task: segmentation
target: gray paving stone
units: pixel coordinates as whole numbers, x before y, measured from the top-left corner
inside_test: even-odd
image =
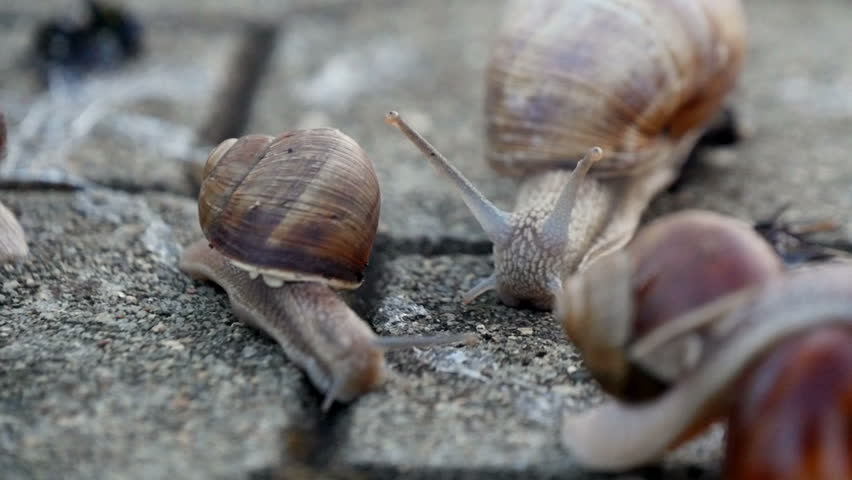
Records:
[[[9,157],[0,169],[5,178],[46,179],[68,177],[131,190],[161,190],[190,194],[194,189],[183,173],[186,162],[206,157],[207,147],[199,148],[196,132],[211,116],[220,101],[216,94],[222,87],[238,38],[238,31],[208,32],[190,29],[177,29],[172,25],[154,22],[147,24],[146,50],[143,56],[118,72],[92,76],[85,84],[61,84],[48,91],[39,91],[35,86],[35,76],[23,66],[33,22],[18,21],[11,32],[3,34],[3,38],[10,37],[13,53],[0,57],[4,71],[11,72],[14,81],[3,82],[1,96],[9,126],[10,148]]]
[[[223,295],[211,287],[193,283],[175,269],[179,244],[198,234],[192,202],[164,195],[146,197],[98,191],[89,193],[3,193],[2,201],[18,212],[30,239],[32,258],[22,264],[0,270],[0,358],[3,366],[0,378],[0,416],[5,424],[0,442],[0,470],[5,478],[237,478],[277,460],[280,427],[304,414],[308,386],[271,341],[234,320]]]
[[[484,164],[482,140],[482,103],[484,71],[491,36],[498,19],[499,7],[489,0],[470,1],[442,2],[441,8],[426,2],[364,2],[359,8],[336,15],[327,14],[305,15],[290,19],[283,25],[272,69],[261,87],[250,126],[251,131],[267,132],[321,125],[333,125],[355,138],[373,158],[379,173],[383,196],[382,230],[399,237],[442,236],[470,239],[485,238],[462,202],[419,153],[398,131],[383,122],[385,112],[398,108],[488,196],[504,207],[511,208],[513,197],[512,181],[500,178]]]
[[[535,476],[557,475],[561,478],[586,478],[558,443],[561,417],[599,402],[603,397],[583,367],[578,355],[550,315],[498,306],[491,295],[467,307],[460,303],[458,289],[489,273],[491,266],[484,257],[465,255],[425,257],[414,255],[396,258],[379,266],[378,284],[370,287],[381,293],[381,300],[374,307],[373,325],[378,333],[389,335],[417,335],[440,331],[477,332],[482,340],[476,345],[409,352],[394,352],[389,356],[398,375],[383,392],[366,397],[352,407],[348,440],[342,445],[341,457],[355,464],[387,464],[412,471],[451,469],[463,471],[512,472]],[[718,459],[718,436],[705,438],[674,454],[664,470],[675,479],[688,469],[699,474],[712,475],[713,461]]]
[[[789,202],[791,206],[785,218],[800,219],[833,218],[841,224],[843,237],[852,236],[852,175],[848,153],[852,148],[852,138],[849,134],[852,106],[848,90],[852,82],[852,51],[827,47],[848,35],[849,25],[846,3],[830,1],[811,6],[794,1],[776,2],[758,0],[744,3],[750,20],[750,46],[745,70],[734,105],[754,127],[754,137],[733,147],[709,152],[676,193],[663,196],[654,204],[653,215],[686,207],[708,208],[749,219],[765,218],[781,205]],[[818,35],[806,25],[821,25]]]
[[[244,478],[252,472],[276,470],[286,449],[281,432],[299,426],[317,413],[318,396],[272,341],[234,320],[223,293],[207,285],[195,283],[175,269],[180,246],[199,236],[193,201],[164,194],[132,195],[101,190],[73,193],[18,192],[0,194],[0,199],[18,213],[34,254],[24,263],[0,269],[0,354],[5,374],[0,376],[0,415],[7,427],[0,439],[0,468],[12,478],[44,477],[49,478]],[[386,386],[339,413],[346,425],[335,438],[334,461],[351,468],[455,469],[462,472],[499,471],[584,478],[558,444],[558,421],[564,411],[576,411],[601,399],[574,350],[550,316],[493,305],[491,297],[469,307],[459,304],[457,290],[491,269],[487,256],[385,257],[377,253],[367,286],[349,299],[385,335],[426,335],[444,332],[476,331],[482,339],[478,345],[405,350],[387,354],[394,374]],[[689,451],[669,464],[673,475],[687,467],[702,470],[708,463]]]

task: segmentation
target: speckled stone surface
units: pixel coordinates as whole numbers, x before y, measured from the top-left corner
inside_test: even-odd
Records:
[[[74,193],[46,189],[0,190],[0,200],[20,216],[33,256],[20,264],[0,267],[0,472],[3,479],[286,478],[602,478],[579,469],[558,442],[560,419],[604,399],[550,314],[505,308],[490,294],[465,307],[459,293],[492,270],[488,244],[457,196],[404,138],[381,120],[386,109],[399,109],[501,207],[512,207],[515,184],[488,169],[482,157],[482,74],[500,5],[488,0],[427,2],[327,2],[307,9],[305,2],[222,4],[198,0],[191,2],[130,2],[151,24],[152,52],[134,69],[156,64],[163,85],[141,74],[142,84],[193,94],[120,103],[58,165],[84,174],[92,184]],[[380,390],[322,416],[319,395],[272,340],[236,320],[221,289],[189,279],[176,268],[181,247],[200,237],[192,185],[183,164],[204,159],[206,145],[193,136],[210,119],[242,31],[238,20],[260,17],[278,24],[276,47],[255,98],[246,131],[271,133],[299,126],[332,125],[353,136],[371,155],[379,172],[384,198],[380,235],[364,287],[344,297],[383,336],[472,331],[481,336],[478,344],[388,352],[391,379]],[[825,0],[813,6],[790,0],[747,0],[751,41],[747,70],[733,103],[754,128],[754,136],[738,145],[704,152],[678,188],[657,198],[645,218],[683,208],[704,207],[752,220],[770,215],[781,203],[792,202],[788,218],[834,218],[852,236],[852,170],[848,166],[852,53],[833,47],[847,39],[852,20],[843,0]],[[12,0],[0,8],[1,37],[9,48],[0,52],[0,103],[15,134],[35,98],[17,60],[34,22],[55,11],[26,0]],[[723,432],[717,429],[651,467],[609,479],[716,479]]]
[[[583,476],[558,444],[560,417],[602,400],[598,390],[550,315],[509,309],[489,300],[465,307],[458,300],[458,288],[490,270],[487,255],[397,255],[389,240],[373,261],[368,284],[348,298],[357,310],[369,318],[379,335],[410,335],[465,331],[479,334],[479,344],[390,352],[387,357],[394,374],[384,388],[322,419],[315,405],[321,398],[268,338],[233,319],[223,293],[210,285],[193,282],[175,268],[181,247],[199,236],[194,201],[162,193],[134,195],[101,189],[81,192],[1,194],[0,199],[18,213],[30,239],[32,258],[21,265],[3,267],[0,297],[0,356],[5,368],[0,380],[0,403],[6,428],[0,447],[0,469],[17,477],[146,478],[176,475],[182,478],[232,478],[252,472],[276,472],[284,446],[281,433],[300,427],[312,416],[335,427],[328,454],[342,465],[422,471],[495,472]],[[673,456],[673,473],[701,463],[716,449],[698,446]]]

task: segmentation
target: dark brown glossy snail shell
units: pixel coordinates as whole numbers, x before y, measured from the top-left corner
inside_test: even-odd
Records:
[[[319,281],[337,288],[355,288],[360,284],[369,259],[377,228],[380,208],[379,184],[371,161],[364,150],[352,139],[336,129],[320,128],[286,132],[276,137],[255,135],[226,140],[213,150],[204,169],[204,177],[199,197],[199,214],[202,230],[213,248],[254,277],[261,275],[270,286],[278,286],[285,281]]]
[[[810,479],[852,479],[852,374],[852,334],[846,327],[824,327],[801,333],[780,343],[753,364],[737,385],[738,399],[734,401],[728,427],[724,478],[735,480],[770,479],[779,480]]]
[[[627,356],[630,346],[662,328],[670,329],[690,313],[733,294],[761,284],[782,274],[783,268],[780,259],[766,242],[745,222],[711,212],[694,210],[678,212],[656,220],[640,231],[626,249],[603,259],[583,273],[568,280],[558,314],[568,335],[583,354],[585,363],[605,390],[625,401],[645,401],[658,395],[699,360],[705,348],[701,329],[669,349],[665,358],[652,359],[640,366]]]

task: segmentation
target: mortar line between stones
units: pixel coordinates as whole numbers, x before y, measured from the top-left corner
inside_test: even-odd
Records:
[[[387,233],[378,233],[374,249],[391,259],[406,255],[420,255],[424,257],[431,257],[445,255],[465,254],[472,255],[490,255],[493,251],[493,245],[491,241],[486,239],[477,240],[446,236],[435,237],[419,236],[404,238],[399,238]]]
[[[246,23],[240,44],[232,56],[224,84],[214,94],[217,98],[216,105],[208,118],[199,130],[199,138],[207,143],[216,144],[227,138],[240,136],[248,124],[253,104],[261,82],[268,68],[275,48],[280,28],[271,23]]]

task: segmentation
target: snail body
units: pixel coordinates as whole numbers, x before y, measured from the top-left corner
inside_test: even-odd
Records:
[[[627,243],[638,225],[641,213],[652,198],[675,179],[681,163],[723,104],[741,70],[745,47],[743,14],[739,1],[559,0],[511,1],[488,66],[486,96],[487,160],[498,171],[522,179],[514,212],[504,212],[489,202],[454,168],[394,112],[388,115],[388,122],[397,125],[461,191],[462,197],[494,244],[495,273],[464,294],[465,303],[493,288],[506,305],[527,303],[536,308],[550,309],[564,279]]]
[[[206,241],[200,240],[185,249],[181,268],[195,278],[214,281],[227,292],[234,313],[243,322],[266,333],[282,346],[287,356],[305,371],[312,382],[322,392],[335,392],[326,402],[328,406],[332,399],[343,402],[348,402],[360,395],[376,388],[386,379],[386,369],[383,352],[374,341],[376,336],[365,322],[361,319],[328,287],[316,282],[288,282],[275,289],[250,278],[246,272],[235,266],[223,256],[208,246]]]
[[[845,418],[849,392],[847,369],[821,369],[818,377],[837,386],[790,418],[790,403],[814,388],[805,375],[796,380],[790,358],[813,353],[811,335],[834,329],[847,344],[852,320],[852,268],[838,264],[785,272],[767,244],[743,222],[704,212],[683,212],[658,220],[641,231],[625,250],[617,252],[567,281],[557,312],[569,336],[576,344],[594,377],[616,400],[564,421],[563,442],[583,466],[600,470],[625,470],[653,461],[707,426],[735,412],[731,419],[738,448],[726,461],[728,471],[752,472],[755,463],[744,459],[745,444],[752,453],[782,446],[763,433],[780,427],[797,436],[784,445],[800,445],[795,459],[787,449],[770,451],[806,468],[813,452],[825,447],[823,454],[833,459],[838,444],[847,451],[852,445],[825,440],[832,436],[819,437],[816,450],[803,447],[815,430],[831,433],[822,423],[800,424],[802,418]],[[842,362],[848,346],[827,341],[826,364]],[[745,403],[765,405],[761,418],[774,423],[757,423],[753,407],[746,415],[741,397],[752,398]],[[805,342],[791,350],[785,342]],[[684,263],[684,251],[694,258]],[[761,478],[740,475],[724,478]],[[772,384],[789,379],[792,383]]]
[[[261,330],[280,343],[289,358],[306,371],[313,384],[326,395],[322,407],[327,410],[335,400],[345,403],[381,385],[389,372],[382,355],[389,348],[443,344],[468,340],[469,336],[409,337],[379,337],[329,287],[351,289],[359,287],[369,260],[378,223],[380,194],[372,162],[354,140],[334,128],[288,131],[276,137],[255,134],[224,141],[211,152],[203,171],[204,177],[199,196],[199,219],[206,239],[195,242],[184,250],[179,267],[193,278],[213,281],[225,289],[237,318]]]

